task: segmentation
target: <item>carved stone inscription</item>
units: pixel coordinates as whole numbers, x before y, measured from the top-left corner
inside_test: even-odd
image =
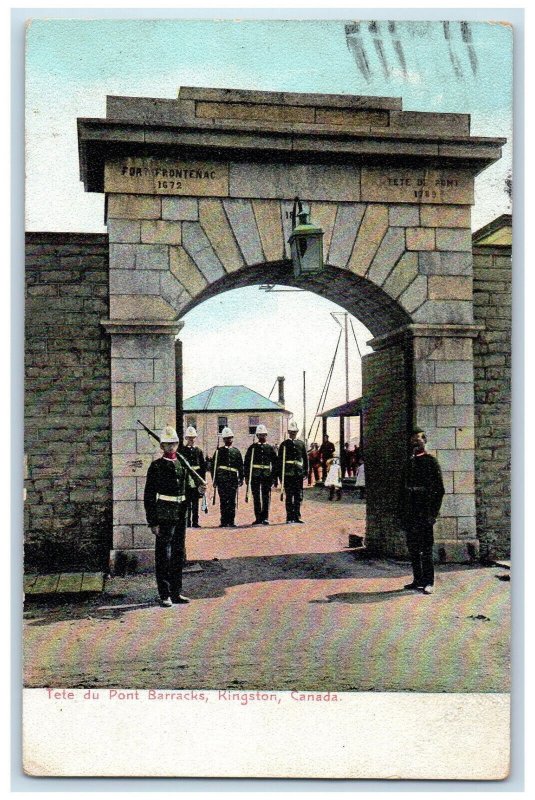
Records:
[[[364,202],[417,203],[468,205],[473,204],[473,178],[469,175],[460,171],[430,170],[414,170],[399,168],[387,168],[363,167],[361,177],[361,197]]]
[[[106,162],[105,171],[104,192],[109,193],[180,195],[197,196],[218,196],[227,197],[229,193],[229,164],[215,162],[195,161],[183,159],[125,158]]]

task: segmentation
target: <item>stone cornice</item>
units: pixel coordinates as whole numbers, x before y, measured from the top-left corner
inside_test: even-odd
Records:
[[[407,338],[425,337],[444,338],[476,338],[484,328],[483,324],[460,325],[454,324],[410,323],[381,336],[371,339],[366,343],[375,351],[383,349],[397,342]]]
[[[178,335],[185,323],[177,320],[117,320],[105,319],[100,322],[108,334],[145,335],[161,334],[170,335]]]

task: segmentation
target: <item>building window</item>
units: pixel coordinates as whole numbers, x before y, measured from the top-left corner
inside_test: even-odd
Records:
[[[196,430],[197,426],[196,421],[196,417],[194,416],[187,416],[186,419],[186,427],[190,427],[191,426],[195,428]]]
[[[224,416],[218,416],[218,433],[221,434],[224,428],[228,426],[228,417]]]
[[[249,416],[249,434],[255,434],[257,426],[260,424],[260,420],[259,416]]]

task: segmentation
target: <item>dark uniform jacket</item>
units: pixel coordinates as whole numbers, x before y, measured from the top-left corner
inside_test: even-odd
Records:
[[[277,468],[278,458],[275,449],[272,445],[266,443],[254,442],[248,449],[246,453],[244,466],[245,478],[249,483],[249,476],[252,475],[252,479],[270,479],[275,483],[277,476]],[[252,460],[252,473],[251,472],[251,458]]]
[[[332,442],[328,441],[322,443],[319,450],[321,457],[322,463],[326,463],[330,459],[333,457],[335,450],[335,446]]]
[[[402,474],[399,502],[399,516],[403,527],[407,530],[412,522],[421,520],[426,521],[435,520],[439,513],[444,493],[444,489],[441,471],[437,459],[426,452],[421,455],[411,457]]]
[[[237,487],[239,483],[243,482],[244,473],[243,466],[243,459],[240,451],[234,447],[221,446],[215,451],[212,463],[212,470],[216,467],[216,474],[213,479],[217,485],[224,484]]]
[[[195,472],[204,480],[206,477],[206,462],[202,450],[195,446],[191,446],[184,444],[179,450],[180,453],[186,460]],[[193,488],[197,485],[194,479],[190,476],[187,479],[189,488]]]
[[[308,458],[306,448],[304,442],[298,439],[293,440],[288,438],[279,446],[278,463],[278,474],[282,480],[283,460],[285,463],[284,478],[296,477],[294,478],[302,477],[308,473]]]
[[[152,462],[148,469],[144,495],[144,504],[148,524],[152,527],[157,525],[161,522],[174,521],[178,520],[182,511],[182,504],[185,499],[186,485],[186,473],[184,468],[178,460],[174,461],[161,457]],[[158,495],[183,498],[180,502],[167,501],[158,499]]]

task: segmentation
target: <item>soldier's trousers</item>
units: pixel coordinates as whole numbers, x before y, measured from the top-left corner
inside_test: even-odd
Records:
[[[255,478],[253,477],[251,481],[251,488],[253,496],[255,520],[259,522],[268,521],[270,504],[272,482],[272,478]]]
[[[287,521],[297,521],[300,517],[300,508],[303,496],[303,490],[302,486],[303,480],[300,476],[299,478],[286,478],[284,482],[286,511]]]
[[[185,516],[185,508],[179,520],[175,522],[159,522],[160,532],[155,541],[155,569],[157,586],[159,595],[162,600],[170,598],[175,601],[182,591],[182,573],[185,557],[185,539],[186,535]]]
[[[225,526],[234,524],[235,520],[236,506],[236,499],[238,487],[234,484],[226,483],[221,482],[217,485],[220,501],[220,505],[221,525]]]
[[[433,544],[434,544],[433,525],[429,524],[425,519],[414,518],[410,523],[409,529],[407,531],[407,545],[410,555],[414,579],[414,583],[420,586],[434,585]]]
[[[196,526],[199,522],[199,504],[200,498],[197,488],[192,489],[188,488],[186,490],[186,523],[187,527]]]

